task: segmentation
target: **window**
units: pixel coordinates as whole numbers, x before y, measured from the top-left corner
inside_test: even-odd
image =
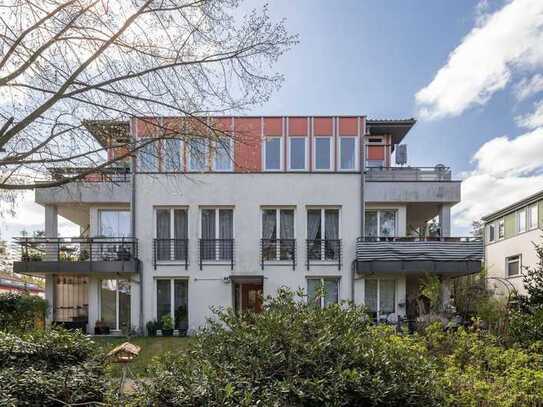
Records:
[[[381,210],[366,211],[365,216],[365,237],[392,237],[396,236],[396,210],[391,209]]]
[[[356,170],[356,137],[340,137],[340,149],[339,153],[340,159],[340,170]]]
[[[274,260],[290,260],[294,259],[295,249],[294,214],[294,209],[262,209],[262,252],[263,260],[267,261]]]
[[[331,137],[315,137],[314,142],[314,163],[315,170],[327,171],[332,170],[332,141]]]
[[[538,227],[538,208],[537,203],[536,205],[530,206],[528,209],[528,229],[530,230],[534,229]]]
[[[289,137],[289,170],[306,170],[306,137]]]
[[[281,147],[282,141],[280,137],[267,137],[265,141],[265,170],[281,170],[282,166],[282,160]]]
[[[122,210],[99,210],[99,236],[104,237],[126,237],[130,235],[130,212]]]
[[[517,276],[520,274],[521,266],[521,256],[519,255],[515,255],[517,256],[513,256],[506,258],[506,264],[507,276],[510,277]]]
[[[232,260],[233,252],[233,209],[221,208],[206,208],[201,210],[201,230],[200,253],[202,260],[221,261]]]
[[[503,219],[502,219],[498,221],[498,237],[499,239],[503,239],[505,235],[505,224]]]
[[[215,171],[232,171],[233,164],[232,143],[232,139],[228,138],[224,138],[216,142],[215,147],[215,152],[214,163],[213,167]]]
[[[382,138],[369,137],[367,141],[366,150],[367,151],[366,164],[367,167],[385,167],[385,148],[384,143]]]
[[[119,280],[114,279],[110,280],[101,280],[100,299],[100,319],[106,327],[112,330],[121,330],[127,334],[130,329],[130,304],[131,300],[130,285],[127,280]]]
[[[493,224],[489,224],[488,227],[488,240],[489,242],[493,242],[495,239],[495,225]]]
[[[525,231],[526,231],[526,212],[524,209],[517,212],[517,232],[521,233]]]
[[[157,208],[155,212],[156,214],[156,260],[160,261],[177,260],[185,260],[187,255],[188,221],[187,210],[182,208]]]
[[[158,145],[157,141],[152,142],[147,139],[141,143],[146,143],[138,152],[138,168],[140,172],[156,172],[159,170],[158,161],[159,163]]]
[[[182,170],[181,161],[181,140],[177,139],[167,139],[162,141],[163,151],[163,171],[168,172],[178,172]]]
[[[188,281],[184,279],[177,279],[157,279],[156,282],[157,294],[156,298],[157,302],[157,320],[161,321],[164,316],[169,315],[171,316],[174,323],[174,329],[186,331],[188,327]]]
[[[208,144],[207,139],[203,138],[194,138],[187,144],[189,151],[188,150],[189,160],[190,171],[204,171],[208,170]]]
[[[396,309],[396,280],[374,279],[365,279],[365,304],[370,314],[376,320],[387,320],[391,314],[394,314]]]
[[[339,209],[331,209],[323,208],[321,209],[308,209],[307,214],[307,235],[308,255],[310,260],[338,260],[340,247],[339,236]]]
[[[310,303],[316,304],[318,307],[323,308],[330,304],[338,303],[339,280],[336,278],[322,278],[318,279],[307,279],[307,291],[309,304]]]

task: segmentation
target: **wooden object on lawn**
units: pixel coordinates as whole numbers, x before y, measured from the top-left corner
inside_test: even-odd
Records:
[[[139,346],[132,344],[128,342],[125,342],[120,345],[116,347],[107,354],[107,357],[114,363],[127,363],[133,361],[137,357],[141,350]]]

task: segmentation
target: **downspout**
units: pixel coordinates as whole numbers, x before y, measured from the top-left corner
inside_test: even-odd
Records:
[[[360,184],[361,213],[360,232],[360,236],[363,237],[365,232],[365,174],[366,170],[365,168],[366,164],[365,162],[366,150],[365,146],[366,126],[366,119],[364,116],[363,123],[361,123],[361,118],[358,119],[358,132],[361,137],[360,146],[361,144],[360,153],[360,167],[361,171]],[[355,259],[353,262],[351,269],[351,300],[354,304],[355,296],[355,275],[357,267],[356,253],[357,249],[357,242],[355,242]],[[363,128],[361,128],[361,124],[363,124]]]

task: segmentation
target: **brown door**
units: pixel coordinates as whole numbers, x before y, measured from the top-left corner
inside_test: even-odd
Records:
[[[249,311],[255,312],[257,313],[262,311],[262,284],[242,284],[242,312]]]

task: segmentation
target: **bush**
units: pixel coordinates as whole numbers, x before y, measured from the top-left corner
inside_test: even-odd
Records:
[[[218,321],[210,322],[208,328],[199,334],[189,351],[174,355],[167,355],[157,360],[148,373],[149,380],[142,384],[142,389],[133,401],[137,404],[201,406],[246,406],[250,405],[283,406],[355,405],[376,406],[425,406],[440,405],[441,397],[434,368],[422,342],[410,337],[399,336],[389,327],[370,325],[364,309],[356,306],[334,305],[321,309],[296,300],[293,293],[283,289],[275,299],[267,300],[264,313],[239,316],[230,310],[217,313]]]
[[[0,296],[0,331],[17,332],[23,332],[33,329],[38,325],[42,325],[47,311],[48,305],[47,301],[39,297],[28,294],[2,293]]]
[[[509,335],[514,342],[524,345],[529,345],[536,341],[543,341],[543,308],[535,310],[531,313],[526,313],[515,311],[510,312],[509,328]]]
[[[73,333],[59,329],[50,330],[27,333],[20,337],[10,333],[0,332],[0,381],[2,389],[0,393],[0,405],[30,405],[51,406],[66,403],[85,403],[102,401],[106,386],[103,367],[103,356],[95,344],[88,338],[79,333]]]

